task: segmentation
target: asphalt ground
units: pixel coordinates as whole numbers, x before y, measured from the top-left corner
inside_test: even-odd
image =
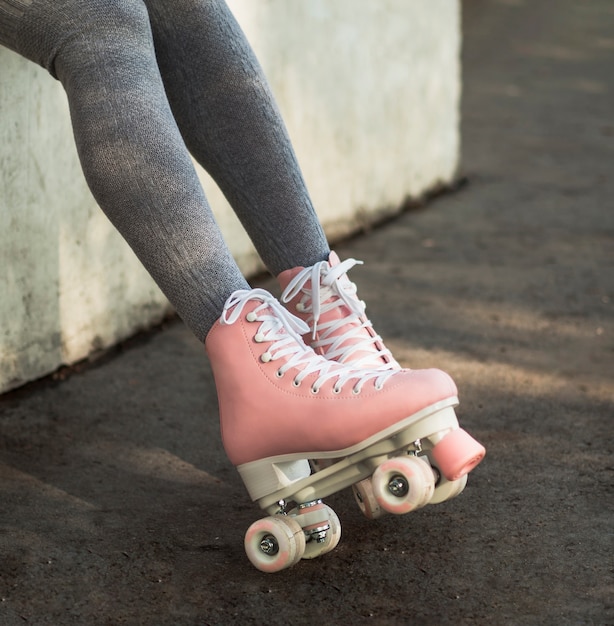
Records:
[[[464,6],[463,186],[403,213],[399,218],[335,247],[343,259],[350,256],[366,261],[351,273],[376,327],[402,364],[416,368],[435,365],[451,373],[461,390],[460,420],[488,449],[487,459],[471,474],[467,489],[457,499],[404,516],[369,521],[361,515],[348,491],[327,499],[342,520],[343,536],[335,552],[271,576],[252,568],[243,553],[243,533],[260,514],[221,449],[215,389],[203,348],[178,321],[138,337],[102,357],[0,397],[0,625],[17,624],[614,624],[614,322],[614,232],[612,168],[614,149],[614,5],[609,1],[468,0]]]

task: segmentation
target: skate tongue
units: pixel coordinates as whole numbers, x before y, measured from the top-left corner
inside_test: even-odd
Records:
[[[356,298],[356,285],[350,281],[346,272],[356,265],[362,265],[363,262],[352,258],[348,258],[343,262],[338,262],[333,265],[330,265],[330,269],[326,273],[322,280],[322,286],[329,287],[336,283],[338,288],[331,293],[331,297],[324,302],[329,303],[334,297],[339,296],[349,311],[357,315],[362,315],[364,312],[364,304]],[[348,313],[344,311],[344,314]]]
[[[335,251],[331,251],[328,260],[330,266],[333,267],[340,264],[340,259]]]
[[[370,322],[365,318],[365,304],[356,297],[356,285],[349,280],[347,273],[351,268],[363,262],[350,258],[342,262],[334,251],[331,251],[328,261],[322,261],[309,268],[294,268],[283,273],[278,277],[283,289],[282,302],[286,303],[303,296],[297,307],[302,306],[311,329],[311,345],[329,358],[343,363],[350,360],[360,368],[387,369],[393,362],[392,355],[384,348],[380,338],[372,331]]]
[[[316,330],[322,312],[328,311],[329,315],[342,320],[351,314],[358,316],[364,314],[364,304],[355,297],[356,291],[355,285],[349,281],[346,274],[348,270],[362,262],[352,258],[340,262],[337,254],[332,251],[328,261],[322,261],[309,268],[297,268],[282,273],[279,277],[280,283],[285,286],[282,296],[282,302],[286,303],[291,301],[303,292],[310,298],[311,314],[311,321],[313,328],[312,339],[316,339]],[[337,283],[337,288],[332,287]],[[341,302],[336,302],[339,297]]]

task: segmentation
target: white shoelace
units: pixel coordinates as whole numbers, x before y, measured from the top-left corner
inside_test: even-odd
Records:
[[[304,294],[300,302],[301,312],[310,313],[309,322],[312,327],[313,348],[322,348],[327,358],[343,363],[347,362],[357,352],[364,351],[369,353],[352,362],[353,367],[363,367],[379,360],[383,360],[377,369],[390,369],[395,362],[389,349],[379,347],[384,345],[379,335],[362,332],[373,325],[365,316],[366,303],[357,299],[357,287],[344,275],[356,265],[361,265],[362,261],[350,258],[332,267],[325,261],[320,262],[299,272],[290,282],[282,294],[281,300],[286,303],[292,300],[300,293]],[[344,305],[350,311],[350,315],[343,318],[320,324],[319,321],[322,314]],[[337,331],[347,324],[349,328],[337,337]],[[315,341],[317,331],[321,338]],[[306,286],[310,280],[311,288]]]
[[[389,370],[384,371],[355,369],[326,359],[318,355],[304,343],[301,335],[306,333],[309,329],[303,321],[290,313],[267,291],[260,289],[235,291],[227,300],[221,318],[222,324],[233,324],[239,319],[246,304],[253,299],[262,303],[246,315],[249,322],[259,322],[260,325],[254,337],[256,342],[273,342],[260,357],[264,363],[281,359],[287,359],[278,369],[277,374],[280,378],[289,370],[294,368],[298,370],[292,383],[298,387],[303,379],[313,373],[317,373],[318,377],[312,385],[312,390],[315,394],[327,380],[336,379],[333,389],[338,394],[349,380],[355,381],[352,392],[359,393],[366,382],[375,379],[374,385],[379,391],[394,372]]]

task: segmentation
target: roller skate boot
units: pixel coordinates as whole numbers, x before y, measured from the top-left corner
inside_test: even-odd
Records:
[[[424,506],[432,499],[438,474],[458,481],[482,459],[484,449],[471,439],[445,449],[446,440],[459,430],[453,407],[457,404],[456,387],[448,375],[438,370],[372,370],[351,368],[316,354],[301,338],[308,330],[304,322],[292,315],[264,289],[237,291],[228,299],[221,317],[208,334],[205,344],[212,366],[218,395],[223,445],[229,458],[237,468],[250,496],[269,516],[254,523],[245,534],[245,550],[251,562],[261,571],[274,572],[291,566],[303,558],[314,558],[335,548],[342,532],[337,516],[321,499],[372,476],[370,496],[377,507],[399,514]],[[308,459],[333,459],[333,463],[320,471],[312,472]],[[443,443],[442,454],[435,453]]]
[[[309,326],[309,331],[303,338],[316,352],[329,359],[357,368],[367,368],[377,370],[400,370],[400,366],[373,327],[365,312],[366,304],[358,298],[356,285],[347,278],[347,271],[363,262],[351,258],[341,262],[336,253],[331,251],[328,261],[322,261],[310,267],[297,267],[281,273],[277,279],[283,291],[281,300],[291,312],[303,320]],[[354,495],[360,508],[366,516],[373,519],[381,515],[382,511],[373,495],[371,482],[367,480],[353,486]],[[451,481],[442,475],[438,478],[437,487],[430,503],[439,503],[459,495],[465,487],[467,479],[466,475]],[[466,441],[475,441],[463,430],[448,437],[445,444],[438,446],[438,452],[449,454],[454,445],[464,446]],[[323,469],[330,461],[312,459],[314,469]]]

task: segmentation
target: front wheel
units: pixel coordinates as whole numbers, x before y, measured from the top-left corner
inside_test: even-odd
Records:
[[[467,482],[467,475],[464,475],[463,477],[454,481],[449,481],[444,478],[441,479],[439,484],[436,485],[433,497],[432,498],[429,504],[438,504],[456,497],[465,489]]]
[[[434,476],[430,467],[426,462],[415,457],[408,456],[406,457],[395,457],[383,462],[373,474],[372,481],[374,495],[381,508],[390,513],[397,514],[404,514],[421,507],[428,503],[434,494]]]

